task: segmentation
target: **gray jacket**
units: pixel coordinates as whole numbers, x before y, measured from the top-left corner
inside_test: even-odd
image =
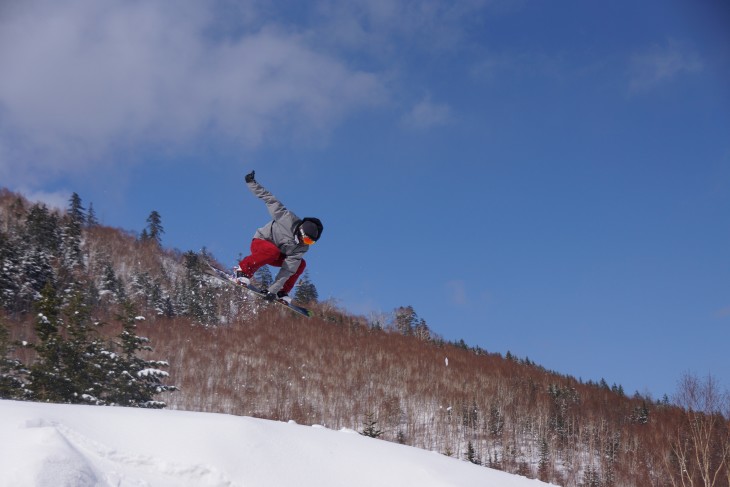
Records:
[[[282,289],[288,278],[292,276],[298,269],[303,256],[309,249],[308,245],[298,243],[295,235],[302,220],[290,211],[267,190],[256,181],[246,183],[253,194],[264,201],[273,220],[256,231],[254,238],[266,240],[277,246],[286,257],[283,264],[274,281],[268,288],[270,292],[275,293]]]

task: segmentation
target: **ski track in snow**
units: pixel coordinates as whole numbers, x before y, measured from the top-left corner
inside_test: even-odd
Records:
[[[28,437],[33,441],[47,446],[45,456],[37,458],[37,466],[35,482],[39,485],[55,485],[59,487],[89,487],[104,486],[127,487],[147,487],[168,486],[191,487],[204,486],[239,487],[236,483],[227,478],[214,467],[202,464],[183,464],[167,460],[161,457],[140,455],[115,449],[93,440],[62,424],[39,419],[27,421],[23,427],[37,430]],[[11,486],[14,479],[6,479]],[[131,471],[139,474],[130,476]]]
[[[0,487],[343,487],[400,487],[414,485],[421,487],[459,487],[475,485],[486,487],[535,487],[548,484],[481,467],[436,453],[365,437],[352,430],[333,431],[321,426],[302,426],[297,424],[211,413],[35,403],[0,400]]]

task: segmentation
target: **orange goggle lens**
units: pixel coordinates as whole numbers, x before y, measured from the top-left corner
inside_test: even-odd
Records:
[[[316,240],[315,240],[307,235],[301,227],[299,230],[299,234],[300,240],[303,244],[307,245],[311,245],[315,243]]]

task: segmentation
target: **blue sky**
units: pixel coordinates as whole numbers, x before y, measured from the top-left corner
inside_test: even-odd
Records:
[[[354,313],[376,316],[410,304],[437,335],[528,358],[550,369],[585,379],[620,384],[630,393],[672,394],[682,373],[712,374],[730,388],[730,92],[730,7],[725,1],[551,2],[525,0],[292,2],[228,1],[202,2],[51,0],[5,3],[0,11],[0,185],[64,208],[75,190],[104,224],[139,232],[152,209],[162,214],[165,245],[183,250],[207,248],[222,262],[232,265],[247,249],[254,230],[267,221],[266,208],[245,189],[243,175],[255,168],[259,180],[299,216],[318,216],[325,224],[325,234],[308,255],[310,274],[322,298],[331,298]]]

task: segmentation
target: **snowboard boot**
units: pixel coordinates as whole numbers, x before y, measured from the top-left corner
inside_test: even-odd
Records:
[[[235,278],[236,282],[242,285],[246,286],[250,285],[251,281],[250,277],[245,275],[241,269],[240,266],[236,266],[233,270],[234,270]]]

